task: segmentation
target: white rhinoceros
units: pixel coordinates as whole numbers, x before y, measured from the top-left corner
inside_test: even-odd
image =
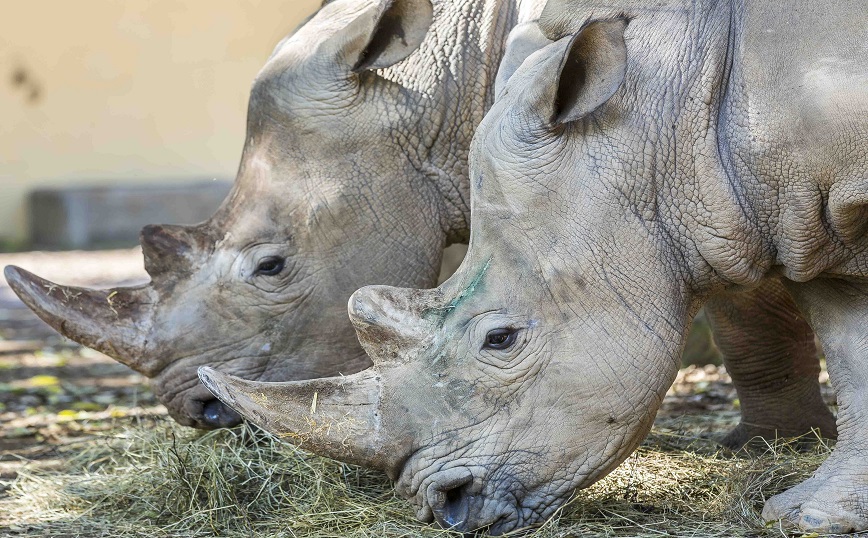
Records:
[[[353,376],[286,383],[256,383],[202,369],[203,380],[221,399],[267,429],[319,453],[383,469],[397,479],[398,492],[416,502],[419,517],[464,531],[481,528],[500,533],[543,521],[577,489],[590,485],[624,460],[643,439],[675,374],[690,319],[703,303],[762,288],[787,289],[821,338],[839,403],[837,448],[811,479],[767,501],[764,518],[785,519],[808,531],[844,532],[868,529],[868,328],[868,81],[864,60],[868,55],[868,27],[856,1],[796,2],[785,9],[764,1],[671,0],[663,5],[553,0],[543,13],[543,26],[557,41],[532,54],[511,77],[477,131],[471,155],[473,222],[469,254],[455,275],[435,290],[414,290],[377,286],[360,289],[349,301],[350,315],[374,366]],[[737,366],[756,390],[782,395],[781,358],[760,356]]]
[[[217,402],[194,376],[198,365],[215,364],[223,371],[268,382],[357,372],[370,364],[343,312],[350,293],[367,284],[426,287],[434,286],[443,246],[469,237],[469,184],[466,160],[472,133],[492,99],[494,74],[508,28],[539,14],[544,0],[462,0],[434,2],[433,16],[425,0],[335,0],[278,47],[255,82],[250,101],[248,136],[233,193],[213,219],[197,227],[152,226],[143,231],[142,244],[152,283],[142,288],[93,291],[59,286],[14,268],[6,270],[9,282],[26,303],[64,335],[106,353],[153,379],[155,393],[179,422],[203,428],[235,424],[239,417]],[[735,447],[754,436],[798,435],[815,428],[834,438],[834,419],[822,403],[816,378],[819,368],[811,332],[780,287],[773,284],[748,296],[718,300],[708,311],[742,400],[743,422],[723,443]],[[539,34],[519,32],[500,76],[504,79],[544,40]],[[752,375],[758,363],[766,370],[761,380]],[[763,323],[767,311],[777,318]]]
[[[349,0],[347,0],[334,0],[278,45],[252,86],[248,115],[248,133],[233,191],[212,219],[198,226],[147,226],[140,238],[151,283],[142,287],[97,291],[56,285],[15,267],[5,269],[8,283],[29,307],[66,337],[103,352],[152,379],[155,393],[179,423],[206,428],[235,424],[240,418],[222,405],[200,384],[195,370],[202,364],[218,364],[227,371],[264,380],[298,379],[354,372],[371,365],[346,317],[346,299],[362,285],[378,283],[429,287],[436,284],[443,248],[452,242],[466,242],[469,232],[469,186],[466,159],[474,129],[493,100],[494,79],[506,36],[517,21],[538,17],[545,0]]]

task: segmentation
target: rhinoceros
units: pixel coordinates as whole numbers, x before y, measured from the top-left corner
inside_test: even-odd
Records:
[[[205,428],[233,425],[240,419],[202,387],[195,373],[198,365],[221,363],[222,369],[252,378],[282,380],[352,373],[371,365],[346,317],[346,300],[361,285],[378,283],[430,287],[436,283],[444,246],[467,240],[469,231],[469,192],[466,161],[473,131],[492,101],[494,78],[507,33],[519,21],[538,17],[545,1],[539,0],[390,0],[333,0],[278,46],[254,82],[249,103],[247,136],[234,188],[212,219],[196,227],[148,226],[140,234],[146,269],[152,280],[147,286],[99,291],[59,286],[17,268],[6,268],[6,280],[30,308],[65,336],[109,355],[150,378],[157,396],[181,424]]]
[[[649,7],[646,3],[551,0],[542,16],[541,27],[554,42],[532,53],[508,79],[475,135],[471,155],[473,225],[468,255],[456,273],[437,289],[417,290],[374,285],[357,291],[349,301],[349,315],[374,366],[350,376],[281,383],[250,382],[203,367],[199,374],[214,393],[253,422],[314,452],[384,470],[397,480],[397,492],[414,501],[420,518],[463,531],[486,528],[494,535],[543,521],[576,491],[598,480],[624,460],[644,438],[676,373],[690,319],[703,303],[743,302],[746,293],[768,298],[769,313],[800,326],[807,319],[822,341],[839,404],[837,448],[810,479],[768,500],[762,514],[768,520],[783,519],[807,531],[844,532],[868,528],[868,454],[866,450],[868,371],[868,100],[866,93],[866,26],[855,2],[796,2],[784,9],[770,2],[723,0],[672,0]],[[814,404],[794,398],[787,413],[779,404],[800,390],[782,376],[786,369],[797,377],[806,363],[745,350],[733,367],[751,387],[741,395],[791,417]],[[770,322],[733,317],[743,326]]]
[[[196,381],[195,370],[201,364],[219,364],[224,371],[262,380],[300,379],[359,371],[370,364],[343,312],[347,297],[360,286],[373,283],[422,287],[434,285],[443,246],[469,237],[469,186],[466,158],[473,130],[491,101],[495,69],[507,29],[540,13],[543,1],[467,0],[435,3],[433,17],[423,0],[336,0],[277,48],[254,84],[250,102],[248,135],[234,191],[211,221],[196,227],[153,226],[143,229],[142,245],[152,283],[142,288],[95,291],[59,286],[15,268],[5,271],[10,284],[30,307],[66,336],[104,352],[153,379],[156,394],[180,423],[205,428],[232,425],[240,418],[218,402]],[[753,436],[798,435],[814,428],[834,438],[834,419],[821,401],[816,376],[819,367],[810,329],[794,312],[786,292],[775,291],[719,301],[707,309],[742,400],[743,421],[722,443],[737,447]],[[499,74],[504,79],[543,41],[540,35],[521,32]],[[777,369],[758,382],[752,375],[752,356],[775,361]],[[757,326],[767,312],[779,314],[776,320]],[[392,38],[404,31],[407,42]]]

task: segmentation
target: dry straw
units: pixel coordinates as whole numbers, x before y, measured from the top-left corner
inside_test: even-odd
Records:
[[[458,536],[417,522],[410,504],[394,496],[392,484],[383,475],[300,452],[261,432],[245,427],[201,434],[158,417],[119,424],[110,434],[62,447],[60,456],[67,463],[60,469],[22,472],[0,503],[0,535],[33,536],[180,537],[220,536],[245,538],[304,537],[412,537]],[[809,476],[830,449],[822,441],[801,452],[784,443],[770,444],[748,453],[728,454],[707,438],[711,422],[701,417],[659,420],[647,442],[609,477],[579,495],[544,526],[526,535],[535,538],[600,536],[635,537],[783,536],[781,529],[763,524],[758,513],[765,498]]]

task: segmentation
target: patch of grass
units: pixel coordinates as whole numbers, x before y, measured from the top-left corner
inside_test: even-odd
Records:
[[[547,524],[552,530],[547,533],[545,527],[534,534],[534,538],[577,536],[615,536],[647,538],[665,536],[731,537],[788,536],[773,526],[766,526],[760,515],[765,499],[807,478],[831,450],[827,444],[817,443],[808,452],[796,450],[795,444],[780,442],[736,454],[717,448],[707,440],[658,433],[653,434],[640,449],[608,477],[584,491],[565,509],[562,517]],[[673,451],[673,443],[682,447]]]
[[[395,496],[392,484],[381,474],[317,457],[291,447],[262,432],[245,426],[203,434],[162,419],[144,419],[116,429],[109,435],[76,442],[63,448],[68,464],[60,470],[23,471],[0,500],[0,524],[18,536],[50,536],[177,537],[221,536],[245,538],[286,537],[434,537],[459,536],[416,522],[411,504]],[[783,536],[781,530],[765,526],[758,514],[765,499],[809,476],[831,449],[821,442],[808,452],[799,452],[786,443],[773,443],[756,454],[729,454],[696,432],[708,429],[701,416],[659,423],[643,446],[608,477],[581,493],[544,526],[525,536],[536,538],[561,538],[577,536],[649,537],[674,536]]]

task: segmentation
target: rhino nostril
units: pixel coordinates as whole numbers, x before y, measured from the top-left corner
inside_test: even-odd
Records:
[[[231,427],[239,424],[242,420],[240,415],[217,399],[204,402],[203,409],[203,421],[209,426],[215,428],[222,428]]]
[[[433,509],[436,521],[444,528],[449,528],[457,530],[471,530],[467,527],[467,523],[469,512],[469,499],[458,490],[453,490],[446,493],[442,504]]]
[[[462,497],[461,490],[463,488],[458,488],[447,491],[445,496],[447,505],[456,503],[460,501]]]
[[[472,495],[468,490],[473,478],[469,474],[465,477],[442,484],[430,484],[428,497],[432,512],[437,523],[442,527],[462,531],[472,530],[470,523]]]

